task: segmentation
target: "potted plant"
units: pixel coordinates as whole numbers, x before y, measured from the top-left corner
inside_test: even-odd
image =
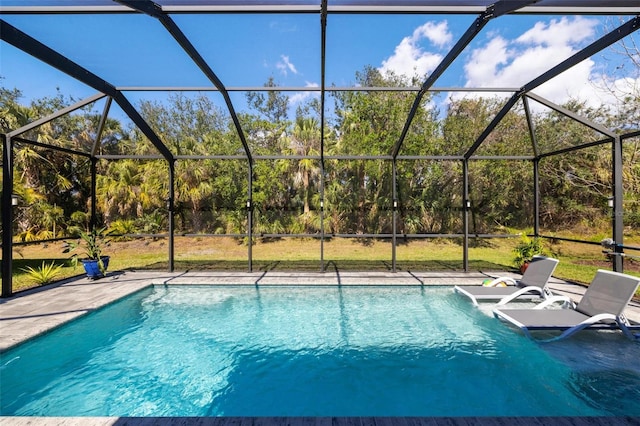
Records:
[[[102,254],[103,245],[108,243],[106,238],[108,234],[105,228],[93,229],[89,232],[80,231],[79,235],[80,239],[76,242],[69,242],[65,241],[65,246],[64,253],[68,253],[73,251],[80,247],[84,248],[84,257],[80,258],[76,252],[71,258],[75,268],[79,260],[82,264],[88,277],[92,279],[96,279],[105,276],[108,266],[110,257]]]
[[[514,249],[514,264],[520,271],[523,274],[526,270],[533,257],[536,255],[546,255],[544,244],[542,239],[538,237],[530,237],[525,234],[523,234],[519,243]]]

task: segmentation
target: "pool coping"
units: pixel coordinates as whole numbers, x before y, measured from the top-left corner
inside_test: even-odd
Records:
[[[146,418],[124,417],[5,417],[0,419],[0,424],[15,426],[49,425],[66,426],[148,426],[152,425],[163,426],[200,426],[204,425],[227,426],[331,426],[424,426],[502,426],[506,425],[525,426],[550,426],[554,425],[571,426],[637,426],[640,422],[640,418],[636,417],[213,417],[209,418],[191,417],[154,417]]]
[[[400,272],[292,272],[270,271],[244,272],[208,271],[174,272],[116,271],[99,280],[91,280],[85,277],[75,277],[58,283],[21,292],[7,298],[0,299],[0,353],[31,339],[152,285],[240,285],[263,286],[347,286],[375,285],[392,286],[428,286],[479,285],[483,279],[504,276],[519,278],[517,274],[500,271],[485,271],[465,272],[461,271],[429,272],[404,271]],[[569,296],[578,302],[587,287],[552,278],[548,284],[553,293]],[[640,323],[640,303],[632,301],[625,310],[626,317],[636,324]]]

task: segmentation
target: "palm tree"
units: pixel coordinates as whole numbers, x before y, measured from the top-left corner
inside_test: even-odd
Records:
[[[41,220],[42,220],[42,224],[48,228],[50,226],[52,230],[52,238],[55,238],[57,234],[56,228],[58,223],[64,218],[64,212],[62,208],[56,205],[51,205],[46,203],[42,203],[41,210],[42,215]]]
[[[318,120],[314,118],[307,118],[299,117],[296,121],[295,126],[288,150],[291,155],[302,156],[318,156],[320,145],[320,129]],[[316,182],[321,173],[317,161],[310,158],[305,158],[298,161],[297,165],[297,169],[294,175],[294,186],[299,188],[302,187],[303,193],[303,210],[304,214],[310,213],[310,204],[312,196],[311,188]]]
[[[179,162],[176,168],[176,195],[178,199],[187,203],[191,210],[192,232],[200,232],[203,228],[203,213],[207,200],[213,199],[213,191],[212,178],[210,175],[211,167],[207,167],[207,162],[201,161],[192,161],[188,163]]]
[[[96,195],[101,202],[100,206],[107,222],[114,220],[116,215],[124,217],[137,216],[142,216],[142,203],[140,198],[141,188],[144,176],[140,171],[138,165],[132,160],[127,159],[110,163],[106,174],[98,176]]]

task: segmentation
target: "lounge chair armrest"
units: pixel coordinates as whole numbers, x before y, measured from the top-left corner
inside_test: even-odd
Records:
[[[606,313],[595,315],[566,330],[558,336],[550,339],[538,340],[541,343],[546,343],[558,341],[569,337],[581,330],[582,330],[594,324],[607,320],[613,320],[620,325],[616,316],[612,314]],[[623,332],[629,337],[633,340],[633,336],[628,334],[629,332],[627,328],[623,328]]]
[[[494,287],[501,283],[505,283],[508,285],[517,285],[517,283],[513,278],[509,277],[499,277],[486,284],[483,284],[483,286],[488,287]]]
[[[537,293],[540,297],[544,297],[544,292],[540,287],[534,286],[527,286],[516,291],[510,295],[506,296],[497,303],[498,307],[506,304],[523,295],[533,293]]]
[[[456,285],[454,288],[454,292],[461,294],[469,298],[475,306],[479,306],[475,296],[459,286]]]
[[[575,309],[575,305],[573,301],[569,297],[565,296],[553,296],[549,297],[542,302],[535,306],[533,309],[544,309],[556,303],[562,303],[563,308],[570,308]]]

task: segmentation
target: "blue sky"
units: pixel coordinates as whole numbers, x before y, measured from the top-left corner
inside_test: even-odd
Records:
[[[114,15],[64,15],[2,16],[11,24],[65,55],[116,86],[212,86],[156,19],[142,15],[118,14]],[[174,15],[174,19],[226,86],[262,86],[271,75],[279,86],[320,86],[320,23],[318,14],[210,15]],[[573,54],[622,22],[617,18],[600,18],[592,16],[506,16],[491,21],[437,83],[435,87],[519,87]],[[368,65],[398,74],[418,75],[422,81],[437,65],[476,17],[468,15],[329,15],[327,29],[326,85],[349,86],[355,84],[355,73]],[[585,100],[591,105],[616,102],[614,97],[597,89],[598,85],[616,86],[621,92],[639,90],[640,71],[620,55],[608,50],[585,61],[564,74],[540,87],[535,92],[557,103],[564,103],[571,96]],[[77,99],[92,95],[94,91],[3,42],[0,49],[0,73],[4,87],[21,89],[25,104],[36,98],[55,95],[57,89]],[[134,104],[143,99],[162,100],[169,96],[164,92],[127,93]],[[314,95],[310,92],[290,93],[292,106]],[[245,109],[243,93],[233,93],[232,98],[238,110]],[[222,105],[220,94],[210,94],[213,98]]]

